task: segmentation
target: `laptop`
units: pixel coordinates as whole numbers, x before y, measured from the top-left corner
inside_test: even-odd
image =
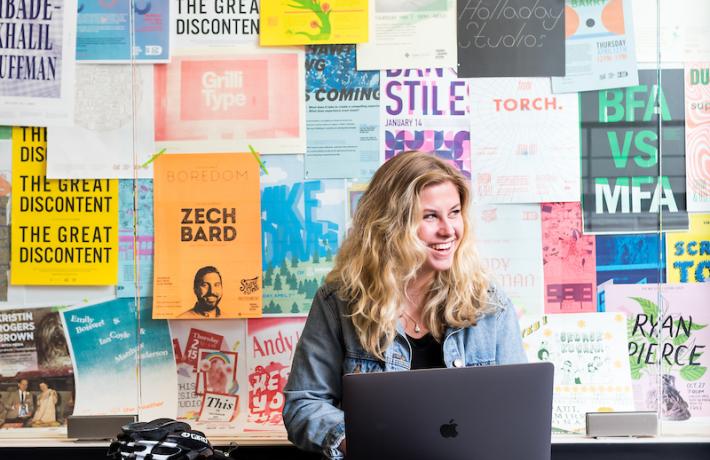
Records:
[[[550,460],[552,399],[554,367],[550,362],[462,368],[429,369],[400,372],[349,374],[343,377],[343,407],[345,418],[348,460],[398,459],[421,460]]]

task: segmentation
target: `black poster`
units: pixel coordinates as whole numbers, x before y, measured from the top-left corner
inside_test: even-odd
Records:
[[[653,70],[639,70],[639,86],[580,93],[583,206],[584,232],[592,234],[654,232],[661,230],[688,230],[688,219],[686,208],[685,162],[684,72],[680,69],[668,69],[660,72],[660,86],[657,72]]]
[[[458,77],[516,77],[565,76],[565,29],[564,0],[457,0],[458,24]]]

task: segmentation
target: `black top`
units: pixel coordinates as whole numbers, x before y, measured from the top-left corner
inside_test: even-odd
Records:
[[[443,345],[435,340],[431,333],[429,333],[420,338],[413,338],[408,335],[406,336],[411,346],[412,351],[411,370],[418,369],[441,368],[445,367],[443,356]]]

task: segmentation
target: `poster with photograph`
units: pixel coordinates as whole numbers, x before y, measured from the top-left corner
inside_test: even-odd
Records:
[[[14,191],[12,195],[12,213],[11,284],[24,285],[115,285],[117,280],[118,256],[118,181],[105,179],[49,180],[45,177],[47,150],[47,130],[43,128],[15,127],[13,131],[12,168]]]
[[[381,163],[404,151],[415,150],[430,152],[441,158],[449,161],[467,177],[471,178],[470,139],[470,103],[469,80],[458,78],[452,68],[438,68],[437,69],[393,70],[382,71],[380,79],[382,92],[380,103],[380,153]]]
[[[625,235],[599,235],[595,236],[596,248],[596,277],[598,286],[608,281],[612,281],[612,284],[638,284],[665,283],[666,277],[665,239],[664,234],[627,234]]]
[[[666,232],[667,247],[667,277],[669,283],[697,283],[710,282],[710,214],[689,214],[690,221],[689,232]]]
[[[263,289],[263,315],[306,315],[310,310],[314,295],[333,265],[335,256],[344,237],[345,225],[345,185],[342,179],[304,180],[303,155],[274,155],[267,158],[269,174],[261,176],[261,213]]]
[[[153,179],[142,179],[132,180],[124,179],[119,181],[119,266],[118,283],[115,294],[119,297],[152,297],[153,285],[154,228],[153,221]],[[137,213],[134,213],[134,199],[136,205]]]
[[[261,234],[260,230],[259,165],[251,154],[203,154],[161,155],[154,162],[154,208],[155,248],[153,293],[154,297],[153,319],[213,319],[261,316]]]
[[[380,94],[380,72],[355,71],[355,45],[319,45],[306,47],[306,108],[307,142],[305,177],[309,179],[330,178],[349,178],[356,177],[367,181],[379,166],[378,133]]]
[[[596,311],[595,237],[582,234],[580,203],[542,203],[541,209],[543,266],[545,283],[545,313],[576,313]]]
[[[166,148],[168,152],[211,152],[248,151],[251,144],[260,154],[281,153],[305,153],[305,67],[303,50],[298,48],[259,48],[255,44],[231,47],[205,48],[180,50],[180,54],[174,53],[169,64],[155,66],[155,137],[157,149]]]
[[[687,208],[688,212],[710,212],[710,60],[703,63],[686,63],[685,72],[685,123]]]
[[[403,69],[424,68],[456,68],[457,63],[456,20],[456,0],[370,0],[368,21],[369,35],[367,42],[357,44],[357,70]],[[428,30],[435,33],[421,33]]]
[[[192,2],[180,1],[173,7],[171,14],[174,22],[171,28],[172,38],[172,43],[175,48],[182,48],[194,46],[226,46],[246,43],[257,44],[259,34],[259,0],[243,0],[230,2],[216,1]]]
[[[491,78],[478,78],[471,81],[471,107],[475,107],[470,118],[471,142],[472,188],[475,200],[486,203],[531,203],[579,200],[579,116],[577,94],[551,94],[549,79]]]
[[[661,230],[688,230],[685,193],[685,133],[684,74],[682,69],[663,69],[659,86],[656,70],[639,70],[639,86],[581,93],[582,183],[584,232],[594,234],[657,232]],[[659,134],[659,115],[662,122]],[[661,152],[659,156],[659,138]]]
[[[565,7],[564,0],[539,0],[532,2],[525,0],[461,0],[457,1],[458,73],[460,78],[479,77],[544,77],[565,75]]]
[[[71,126],[74,122],[74,106],[77,0],[57,0],[25,2],[2,1],[2,28],[0,44],[0,125],[17,126]]]
[[[530,362],[552,362],[555,367],[552,420],[552,432],[585,434],[586,412],[614,412],[634,410],[634,396],[627,355],[626,316],[618,313],[587,313],[543,316],[537,323],[537,327],[524,333],[523,345]]]
[[[368,0],[268,0],[261,3],[260,26],[260,46],[267,46],[312,45],[319,44],[350,44],[368,42]]]
[[[566,71],[564,77],[555,77],[551,79],[553,92],[558,93],[576,92],[638,85],[638,74],[636,60],[632,9],[632,0],[619,0],[596,2],[589,2],[573,0],[565,0],[565,43]]]
[[[195,393],[199,395],[212,394],[223,394],[228,395],[232,393],[237,385],[237,374],[238,352],[224,351],[217,349],[199,348],[198,353]]]

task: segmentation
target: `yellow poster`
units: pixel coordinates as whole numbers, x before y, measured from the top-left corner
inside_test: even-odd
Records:
[[[260,317],[262,312],[260,198],[258,162],[251,154],[187,154],[158,156],[154,164],[154,216],[155,242],[153,319],[207,319]]]
[[[362,43],[368,41],[368,0],[270,0],[261,2],[260,23],[260,45],[267,46],[325,44],[345,44]]]
[[[11,283],[17,285],[112,285],[117,284],[118,258],[118,180],[96,179],[70,179],[46,180],[46,128],[14,127],[12,135],[12,195]]]
[[[689,213],[690,223],[688,232],[666,232],[667,270],[667,283],[710,282],[710,214],[697,214]]]

